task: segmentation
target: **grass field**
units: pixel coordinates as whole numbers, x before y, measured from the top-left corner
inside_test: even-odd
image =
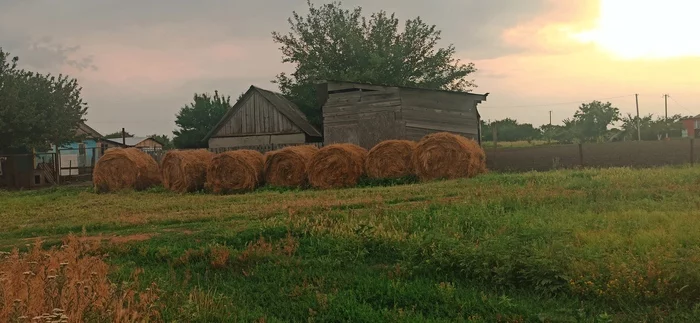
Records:
[[[16,246],[24,249],[38,236],[50,247],[71,232],[103,236],[102,253],[106,253],[112,282],[127,280],[136,269],[142,269],[139,289],[146,289],[152,281],[159,287],[163,320],[170,322],[262,321],[269,322],[308,321],[399,322],[666,322],[693,321],[700,313],[700,168],[679,167],[640,170],[622,169],[590,170],[516,174],[488,174],[475,179],[326,191],[289,191],[266,189],[246,195],[220,196],[201,194],[178,195],[159,190],[98,195],[85,188],[65,188],[19,192],[0,192],[0,250],[9,251]]]

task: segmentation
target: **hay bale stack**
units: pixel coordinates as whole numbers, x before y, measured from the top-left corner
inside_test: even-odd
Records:
[[[195,150],[171,150],[166,153],[162,160],[160,169],[163,184],[165,188],[175,192],[184,193],[197,191],[203,189],[206,181],[206,172],[210,162],[214,154],[205,149],[199,149]]]
[[[322,148],[313,156],[308,165],[308,177],[309,183],[312,187],[324,189],[350,187],[356,185],[364,174],[365,162],[368,154],[367,150],[356,145],[352,144],[333,144]]]
[[[376,179],[389,179],[406,177],[413,174],[412,158],[413,152],[416,146],[416,142],[407,140],[386,140],[376,145],[369,151],[366,162],[365,167],[368,177]]]
[[[213,157],[207,170],[206,181],[206,188],[217,194],[240,193],[248,192],[253,190],[261,185],[263,179],[262,174],[264,157],[260,152],[252,150],[236,150],[222,153]]]
[[[467,178],[485,172],[485,155],[483,149],[474,141],[461,136],[445,132],[428,134],[420,140],[415,149],[412,157],[412,161],[415,172],[421,180]]]
[[[269,152],[265,155],[264,172],[265,183],[269,185],[283,187],[304,187],[307,183],[308,174],[307,171],[307,164],[319,149],[315,146],[309,145],[303,145],[299,146],[292,146],[283,148],[275,151]]]
[[[158,163],[148,154],[137,148],[113,148],[106,151],[96,164],[93,171],[93,184],[97,192],[105,192],[116,191],[126,189],[143,190],[161,183]]]

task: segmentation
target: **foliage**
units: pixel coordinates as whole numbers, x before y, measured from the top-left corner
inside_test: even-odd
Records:
[[[615,122],[620,120],[620,113],[618,108],[612,106],[610,102],[603,103],[599,101],[593,101],[591,102],[582,104],[571,119],[564,120],[565,127],[570,131],[574,138],[581,142],[599,142],[605,140],[605,136],[608,132],[608,127]]]
[[[543,136],[540,130],[527,123],[523,124],[518,123],[518,121],[507,117],[506,119],[493,121],[494,122],[487,123],[482,120],[482,139],[488,141],[493,141],[493,130],[496,129],[497,133],[497,141],[530,141],[539,139]]]
[[[213,96],[207,93],[200,94],[194,93],[193,102],[179,110],[175,122],[179,129],[172,132],[174,135],[173,142],[174,146],[181,149],[188,148],[205,148],[209,145],[204,139],[206,135],[210,132],[223,117],[226,112],[233,107],[230,101],[230,96],[220,96],[217,90]]]
[[[289,97],[305,113],[312,124],[321,127],[321,111],[316,99],[314,83],[326,80],[338,80],[386,85],[467,91],[476,85],[466,77],[477,70],[472,63],[464,64],[454,58],[455,48],[451,45],[444,48],[437,47],[442,33],[435,26],[424,23],[419,17],[405,21],[403,30],[399,30],[399,19],[383,11],[374,13],[368,18],[363,16],[362,8],[344,9],[339,1],[316,7],[308,1],[309,12],[305,17],[295,12],[289,20],[291,31],[286,34],[273,32],[273,40],[278,43],[283,54],[283,62],[295,64],[295,70],[292,74],[280,73],[274,82],[278,84],[283,94]]]
[[[120,130],[116,131],[103,136],[107,139],[122,138],[122,131]],[[127,131],[125,131],[125,137],[134,137],[134,134],[132,134]]]
[[[147,137],[152,138],[154,139],[162,144],[164,149],[170,149],[174,148],[174,145],[172,140],[166,135],[161,135],[153,134]]]
[[[43,150],[48,148],[51,144],[61,145],[76,139],[76,131],[79,125],[84,119],[88,107],[81,97],[81,88],[78,84],[77,80],[61,74],[54,76],[50,74],[45,75],[17,68],[19,58],[11,58],[10,54],[0,49],[0,150],[22,148]]]

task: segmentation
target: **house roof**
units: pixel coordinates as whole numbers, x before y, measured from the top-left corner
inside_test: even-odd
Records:
[[[692,117],[681,119],[684,120],[691,120],[700,119],[700,114],[697,115]]]
[[[359,82],[355,82],[334,80],[324,80],[317,83],[317,85],[330,84],[330,83],[341,84],[348,84],[369,86],[373,87],[396,88],[417,90],[424,91],[439,92],[443,92],[455,94],[474,96],[481,96],[483,100],[487,100],[486,99],[490,93],[479,94],[470,92],[456,91],[437,89],[430,89],[417,87],[401,86],[390,85],[380,84],[375,84]]]
[[[151,137],[126,137],[124,140],[125,144],[130,147],[134,146],[148,139],[152,139],[162,145],[159,141]],[[112,142],[116,144],[122,145],[123,142],[122,138],[110,138],[105,140]]]
[[[103,136],[98,132],[92,128],[87,125],[87,124],[83,122],[79,122],[76,132],[83,132],[92,138],[102,138]]]
[[[309,122],[306,117],[297,106],[282,95],[282,94],[263,89],[253,86],[251,86],[241,99],[230,109],[226,113],[217,124],[206,136],[203,140],[207,140],[213,136],[241,107],[243,103],[253,92],[257,92],[271,104],[275,108],[309,136],[316,137],[322,137],[321,133],[313,126]]]

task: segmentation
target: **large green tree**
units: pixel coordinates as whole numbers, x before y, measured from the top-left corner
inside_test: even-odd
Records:
[[[205,148],[209,144],[203,140],[208,133],[220,120],[227,111],[232,108],[230,100],[230,96],[220,96],[217,90],[213,96],[207,93],[199,94],[194,94],[193,102],[180,109],[176,117],[175,123],[179,128],[172,133],[174,134],[173,143],[176,148]]]
[[[14,149],[35,149],[42,150],[46,149],[52,144],[61,145],[76,139],[76,129],[84,119],[87,109],[87,104],[81,99],[81,88],[76,80],[61,74],[54,76],[50,74],[42,74],[18,68],[18,57],[14,57],[0,48],[0,151]]]
[[[280,73],[273,82],[277,83],[283,93],[299,106],[313,124],[321,126],[321,111],[316,99],[314,83],[332,79],[375,84],[466,91],[476,85],[466,77],[477,70],[472,63],[464,64],[454,57],[456,49],[452,45],[442,48],[438,46],[442,34],[435,26],[424,23],[419,17],[405,21],[403,28],[399,29],[399,19],[383,11],[372,14],[368,17],[363,16],[362,8],[345,9],[339,1],[317,7],[307,1],[309,11],[305,16],[294,12],[289,21],[291,29],[287,34],[273,32],[273,40],[279,44],[283,55],[283,62],[295,64],[295,70],[292,74]]]
[[[582,104],[571,119],[564,120],[565,125],[579,142],[594,142],[603,141],[608,133],[608,127],[621,118],[619,109],[615,107],[609,102],[603,103],[599,101],[594,101]]]

